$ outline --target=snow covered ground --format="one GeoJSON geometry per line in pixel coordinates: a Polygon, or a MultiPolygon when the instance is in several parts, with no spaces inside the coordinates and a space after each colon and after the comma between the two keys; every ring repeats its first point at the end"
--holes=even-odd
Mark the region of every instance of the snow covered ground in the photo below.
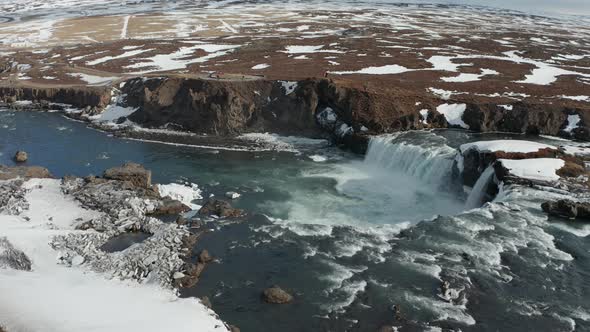
{"type": "Polygon", "coordinates": [[[471,149],[475,149],[481,152],[494,152],[503,151],[509,153],[532,153],[537,152],[542,149],[548,149],[557,150],[557,147],[532,141],[516,140],[493,140],[491,141],[480,141],[461,145],[460,149],[462,154],[463,153],[471,149]]]}
{"type": "Polygon", "coordinates": [[[25,198],[30,208],[19,213],[4,211],[0,214],[0,233],[18,249],[24,252],[32,262],[31,272],[0,268],[0,321],[9,332],[30,331],[57,331],[61,332],[96,331],[227,331],[225,325],[208,309],[196,299],[179,299],[172,290],[164,289],[155,284],[109,279],[105,276],[86,269],[82,257],[72,260],[72,265],[60,263],[60,254],[49,246],[55,236],[92,231],[75,230],[73,225],[99,217],[101,213],[83,208],[74,199],[61,192],[60,180],[48,179],[32,179],[23,184],[27,191],[25,198]]]}
{"type": "Polygon", "coordinates": [[[504,159],[499,159],[499,162],[510,171],[510,173],[518,177],[532,180],[549,181],[557,181],[560,177],[555,173],[566,164],[562,159],[544,158],[538,158],[536,159],[510,160],[504,159]]]}

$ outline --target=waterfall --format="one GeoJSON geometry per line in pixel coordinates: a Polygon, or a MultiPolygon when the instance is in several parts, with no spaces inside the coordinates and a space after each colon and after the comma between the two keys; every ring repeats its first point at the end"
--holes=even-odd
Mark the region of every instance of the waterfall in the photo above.
{"type": "Polygon", "coordinates": [[[433,144],[425,143],[422,137],[422,144],[411,144],[411,142],[398,140],[398,136],[379,136],[371,139],[367,153],[364,162],[367,166],[400,171],[427,183],[439,184],[448,183],[451,176],[456,150],[444,144],[433,144]]]}
{"type": "Polygon", "coordinates": [[[471,209],[480,207],[486,194],[486,190],[489,183],[494,175],[494,169],[492,165],[489,165],[481,175],[475,184],[471,192],[468,197],[467,201],[465,205],[466,209],[471,209]]]}

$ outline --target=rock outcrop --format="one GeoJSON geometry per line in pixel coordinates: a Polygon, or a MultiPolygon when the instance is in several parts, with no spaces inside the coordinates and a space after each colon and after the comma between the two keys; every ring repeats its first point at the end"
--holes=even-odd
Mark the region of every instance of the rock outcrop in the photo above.
{"type": "Polygon", "coordinates": [[[158,205],[153,212],[152,215],[175,215],[186,212],[191,210],[191,208],[187,206],[178,200],[170,199],[167,196],[160,201],[158,205]]]}
{"type": "Polygon", "coordinates": [[[28,154],[24,151],[18,151],[15,153],[14,160],[15,162],[20,163],[26,162],[28,159],[28,154]]]}
{"type": "Polygon", "coordinates": [[[104,177],[105,179],[122,181],[131,183],[134,186],[145,188],[151,188],[151,171],[147,170],[141,165],[134,163],[127,163],[120,167],[116,167],[108,169],[104,173],[104,177]]]}
{"type": "Polygon", "coordinates": [[[0,165],[0,180],[8,180],[18,178],[28,179],[33,178],[51,178],[53,177],[49,170],[43,167],[35,166],[15,166],[11,167],[0,165]]]}
{"type": "Polygon", "coordinates": [[[557,136],[568,137],[586,141],[590,139],[589,131],[585,124],[590,124],[590,109],[570,108],[548,103],[515,102],[507,108],[500,105],[487,103],[468,103],[462,119],[469,127],[472,130],[479,132],[499,132],[522,133],[534,135],[543,134],[557,136]],[[563,130],[566,127],[568,115],[580,115],[582,120],[582,125],[575,129],[571,133],[563,130]]]}
{"type": "Polygon", "coordinates": [[[209,250],[204,249],[199,253],[198,258],[199,262],[205,264],[210,262],[213,261],[213,258],[208,251],[209,250]]]}
{"type": "Polygon", "coordinates": [[[549,215],[558,217],[562,218],[573,219],[581,219],[586,221],[590,221],[590,203],[586,202],[576,202],[569,200],[560,200],[556,201],[552,201],[546,202],[541,205],[542,210],[549,215]]]}
{"type": "Polygon", "coordinates": [[[233,208],[229,202],[223,200],[211,199],[204,204],[198,212],[201,215],[214,215],[225,218],[238,217],[242,216],[245,212],[242,210],[233,208]]]}
{"type": "Polygon", "coordinates": [[[111,102],[111,88],[106,86],[80,87],[36,87],[0,86],[0,100],[7,104],[22,100],[31,101],[43,105],[48,108],[50,104],[63,104],[70,105],[77,108],[94,107],[104,108],[111,102]]]}
{"type": "Polygon", "coordinates": [[[182,271],[183,276],[174,280],[175,287],[189,288],[195,286],[198,282],[200,276],[204,270],[207,264],[201,263],[194,264],[186,262],[184,266],[182,271]]]}
{"type": "Polygon", "coordinates": [[[294,297],[282,289],[278,286],[274,286],[272,287],[267,289],[263,291],[263,298],[267,303],[278,304],[284,304],[292,302],[293,298],[294,297]]]}

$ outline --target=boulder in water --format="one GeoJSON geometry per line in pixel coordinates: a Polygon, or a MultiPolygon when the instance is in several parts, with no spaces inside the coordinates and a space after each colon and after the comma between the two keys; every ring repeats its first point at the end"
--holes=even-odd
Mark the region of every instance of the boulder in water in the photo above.
{"type": "Polygon", "coordinates": [[[243,210],[233,208],[230,203],[222,200],[211,199],[197,212],[201,215],[216,215],[220,217],[238,217],[243,215],[243,210]]]}
{"type": "Polygon", "coordinates": [[[204,249],[205,250],[202,250],[198,257],[200,263],[204,263],[205,264],[211,262],[213,259],[211,255],[209,254],[208,250],[204,249]]]}
{"type": "Polygon", "coordinates": [[[586,202],[576,202],[569,200],[565,200],[552,201],[546,202],[541,205],[543,211],[550,215],[562,218],[575,219],[582,219],[590,222],[590,203],[586,202]]]}
{"type": "Polygon", "coordinates": [[[134,186],[144,188],[151,188],[151,171],[145,169],[142,165],[134,163],[127,163],[120,167],[116,167],[108,169],[104,173],[104,178],[112,180],[124,181],[130,183],[134,186]]]}
{"type": "Polygon", "coordinates": [[[293,296],[288,293],[282,289],[278,286],[274,286],[272,287],[267,289],[263,291],[263,298],[267,303],[278,304],[284,304],[289,303],[293,300],[293,296]]]}
{"type": "Polygon", "coordinates": [[[180,278],[174,278],[174,274],[173,277],[175,286],[179,287],[188,288],[192,287],[198,283],[199,278],[201,274],[205,268],[205,264],[201,263],[194,264],[190,263],[185,263],[184,268],[184,272],[182,272],[183,276],[181,278],[179,274],[175,275],[180,278]]]}
{"type": "Polygon", "coordinates": [[[14,157],[14,160],[19,163],[22,163],[27,161],[28,160],[28,156],[27,152],[23,151],[17,151],[14,157]]]}
{"type": "Polygon", "coordinates": [[[382,332],[393,332],[397,330],[397,329],[392,326],[388,325],[384,325],[386,326],[383,326],[377,331],[382,332]]]}
{"type": "Polygon", "coordinates": [[[212,304],[209,298],[210,297],[204,296],[200,298],[201,303],[207,307],[207,308],[212,309],[212,304]]]}

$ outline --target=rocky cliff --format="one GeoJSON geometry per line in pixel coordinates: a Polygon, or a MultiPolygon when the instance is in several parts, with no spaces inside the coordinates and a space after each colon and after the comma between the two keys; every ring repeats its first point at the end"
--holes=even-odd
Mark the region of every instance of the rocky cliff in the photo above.
{"type": "Polygon", "coordinates": [[[315,136],[327,130],[340,142],[352,141],[350,137],[407,130],[450,127],[446,118],[436,110],[441,103],[464,103],[467,107],[461,119],[474,131],[487,132],[494,131],[562,136],[586,140],[590,138],[586,124],[590,122],[590,109],[564,107],[557,104],[516,102],[509,107],[475,100],[442,100],[426,92],[404,90],[393,88],[368,88],[348,83],[340,83],[325,79],[311,79],[295,82],[264,80],[237,80],[231,81],[182,78],[168,78],[135,79],[128,82],[123,89],[129,106],[138,107],[139,111],[132,115],[131,119],[144,125],[156,127],[171,124],[192,132],[220,135],[233,135],[245,132],[262,131],[311,136],[315,136]],[[337,122],[327,127],[316,117],[325,109],[332,109],[337,122]],[[568,123],[568,115],[579,115],[581,120],[577,127],[570,132],[564,131],[568,123]],[[419,111],[428,110],[426,118],[419,111]]]}
{"type": "MultiPolygon", "coordinates": [[[[329,79],[308,79],[300,81],[285,81],[251,77],[228,79],[207,79],[175,75],[173,76],[129,79],[121,89],[123,106],[135,107],[137,111],[130,116],[130,120],[147,127],[167,127],[196,133],[227,137],[249,132],[271,132],[280,134],[314,137],[329,135],[337,142],[361,153],[365,151],[368,141],[368,135],[407,130],[452,127],[445,115],[436,111],[441,104],[465,104],[465,110],[459,117],[471,130],[481,132],[504,132],[551,135],[590,141],[590,132],[587,126],[590,121],[590,107],[574,107],[559,103],[521,101],[499,105],[474,96],[461,99],[444,100],[426,91],[404,89],[387,86],[366,86],[362,82],[336,81],[329,79]],[[570,116],[576,116],[580,120],[573,129],[567,130],[570,116]]],[[[105,107],[111,100],[111,88],[106,86],[60,88],[0,87],[0,98],[8,103],[20,100],[68,104],[79,108],[90,107],[99,109],[105,107]]]]}
{"type": "Polygon", "coordinates": [[[42,103],[43,102],[65,104],[78,108],[93,107],[97,107],[102,108],[108,105],[111,100],[111,88],[106,86],[94,87],[36,87],[0,86],[0,100],[8,104],[17,101],[24,100],[42,103]]]}

